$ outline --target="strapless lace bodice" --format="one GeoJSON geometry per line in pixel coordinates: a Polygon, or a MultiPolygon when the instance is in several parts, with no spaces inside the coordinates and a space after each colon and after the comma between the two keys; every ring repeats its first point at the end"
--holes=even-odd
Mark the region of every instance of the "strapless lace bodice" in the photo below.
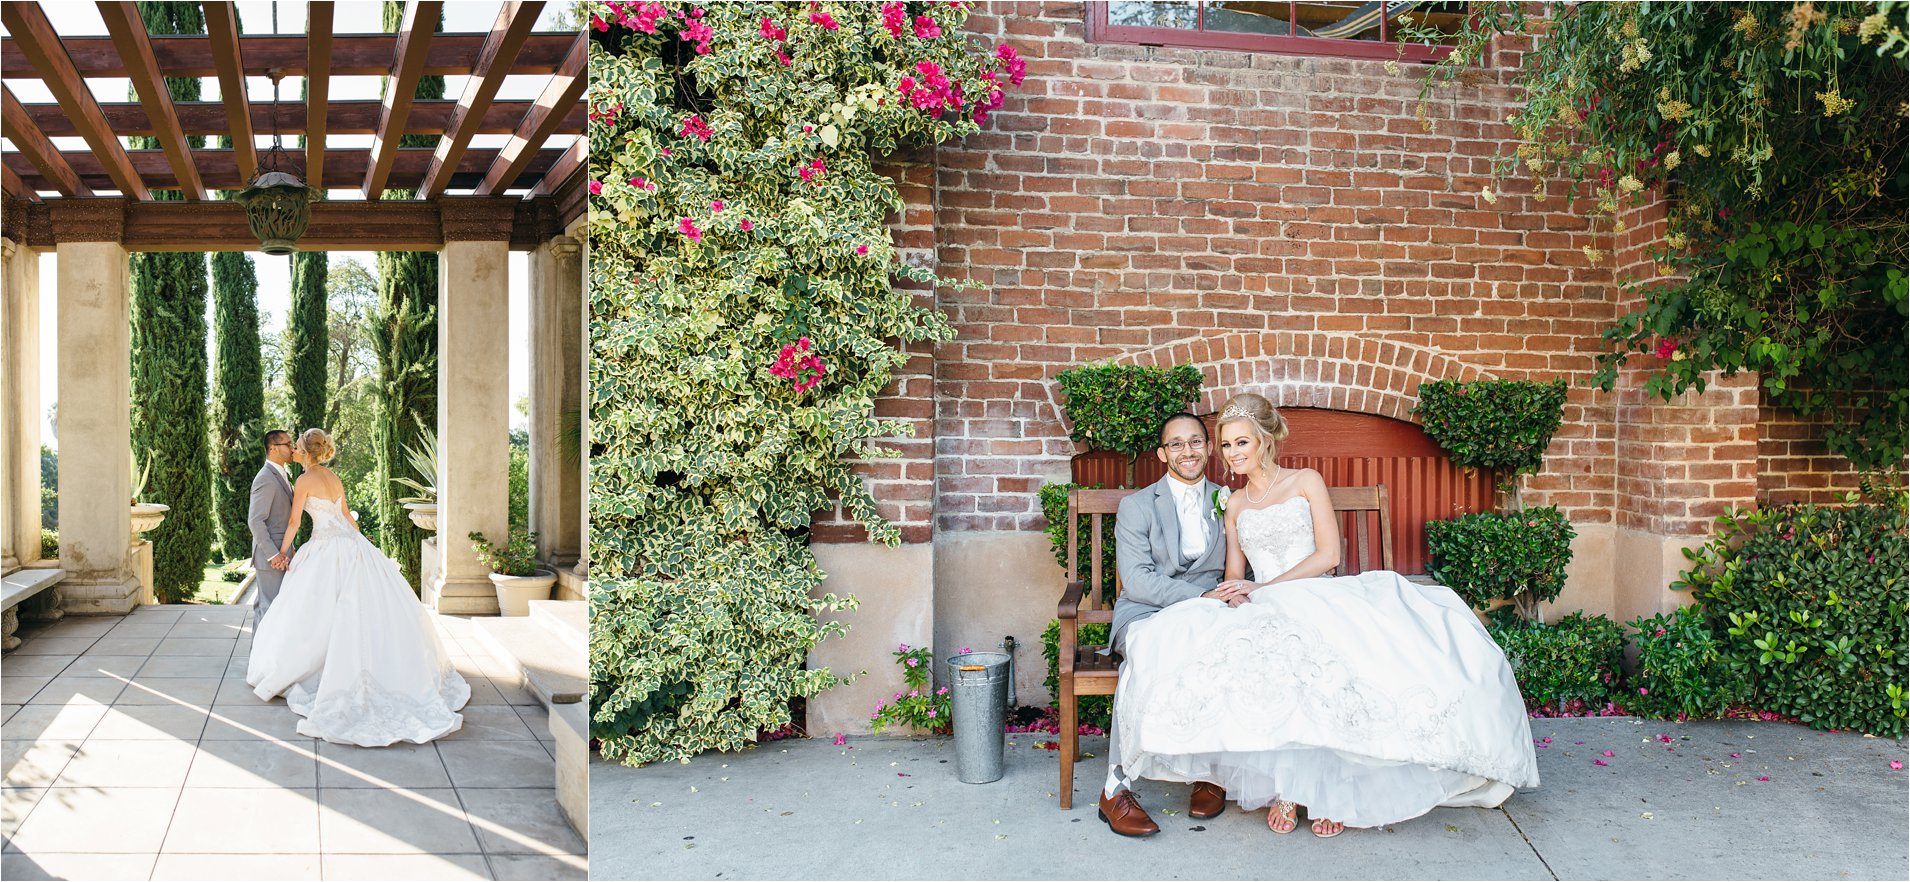
{"type": "Polygon", "coordinates": [[[1241,547],[1250,564],[1255,581],[1267,581],[1283,574],[1313,553],[1315,548],[1310,507],[1305,496],[1296,496],[1264,508],[1242,510],[1237,525],[1241,547]]]}
{"type": "Polygon", "coordinates": [[[311,539],[330,538],[356,535],[356,531],[352,526],[341,505],[342,500],[327,499],[308,495],[304,511],[311,517],[313,524],[311,539]]]}

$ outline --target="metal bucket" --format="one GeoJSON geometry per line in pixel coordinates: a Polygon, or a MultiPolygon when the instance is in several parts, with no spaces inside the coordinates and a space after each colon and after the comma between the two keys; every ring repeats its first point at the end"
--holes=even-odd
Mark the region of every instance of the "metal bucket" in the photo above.
{"type": "Polygon", "coordinates": [[[999,652],[971,652],[947,659],[958,777],[961,782],[978,784],[996,781],[1004,775],[1005,711],[1010,675],[1010,655],[999,652]]]}

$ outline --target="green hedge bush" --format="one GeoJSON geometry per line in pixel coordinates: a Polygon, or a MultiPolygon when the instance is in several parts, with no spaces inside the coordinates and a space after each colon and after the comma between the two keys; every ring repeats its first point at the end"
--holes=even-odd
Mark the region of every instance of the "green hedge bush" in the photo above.
{"type": "Polygon", "coordinates": [[[1567,389],[1564,379],[1547,382],[1508,380],[1435,380],[1419,386],[1419,399],[1413,411],[1430,437],[1450,454],[1453,463],[1462,467],[1493,470],[1498,476],[1502,488],[1508,488],[1517,475],[1538,471],[1546,448],[1561,424],[1567,389]]]}
{"type": "Polygon", "coordinates": [[[1672,613],[1638,618],[1629,623],[1636,632],[1638,673],[1627,683],[1626,708],[1641,716],[1692,718],[1715,717],[1750,700],[1750,686],[1746,668],[1726,654],[1726,645],[1716,638],[1698,607],[1684,607],[1672,613]]]}
{"type": "Polygon", "coordinates": [[[1064,399],[1062,408],[1071,426],[1070,439],[1088,444],[1092,449],[1115,451],[1132,455],[1150,452],[1159,447],[1162,421],[1176,412],[1185,411],[1200,395],[1203,379],[1199,370],[1191,365],[1178,365],[1171,368],[1133,365],[1084,365],[1062,371],[1056,378],[1064,399]]]}
{"type": "MultiPolygon", "coordinates": [[[[1044,484],[1038,493],[1042,511],[1048,522],[1045,532],[1050,540],[1053,554],[1058,565],[1066,572],[1067,560],[1068,527],[1067,523],[1069,491],[1083,486],[1070,483],[1044,484]]],[[[1102,550],[1104,596],[1112,597],[1115,590],[1117,573],[1116,546],[1113,533],[1115,524],[1113,518],[1106,518],[1103,523],[1104,539],[1102,550]]],[[[1081,545],[1077,550],[1077,574],[1084,580],[1091,577],[1091,516],[1081,515],[1077,517],[1081,545]]],[[[1100,489],[1098,485],[1090,485],[1085,489],[1100,489]]]]}
{"type": "Polygon", "coordinates": [[[1557,507],[1546,506],[1503,514],[1478,512],[1447,521],[1431,521],[1426,524],[1430,577],[1451,588],[1475,608],[1485,609],[1494,599],[1516,599],[1524,610],[1533,604],[1554,600],[1563,588],[1575,531],[1557,507]]]}
{"type": "MultiPolygon", "coordinates": [[[[1047,673],[1044,683],[1050,694],[1058,697],[1059,669],[1059,620],[1051,620],[1041,637],[1047,673]]],[[[1078,723],[1094,725],[1105,730],[1109,728],[1111,719],[1112,695],[1078,696],[1078,723]]],[[[1078,626],[1078,640],[1081,645],[1106,645],[1110,637],[1110,624],[1086,623],[1078,626]]]]}
{"type": "Polygon", "coordinates": [[[1599,709],[1622,699],[1625,634],[1621,626],[1606,617],[1574,612],[1549,625],[1496,615],[1487,630],[1506,655],[1529,709],[1547,708],[1569,712],[1572,708],[1599,709]]]}
{"type": "Polygon", "coordinates": [[[1813,727],[1847,729],[1900,737],[1905,734],[1906,653],[1906,519],[1900,499],[1881,504],[1856,504],[1843,507],[1803,505],[1725,514],[1712,541],[1686,554],[1695,564],[1673,587],[1694,589],[1714,630],[1724,638],[1726,654],[1753,672],[1754,697],[1760,706],[1795,717],[1813,727]]]}

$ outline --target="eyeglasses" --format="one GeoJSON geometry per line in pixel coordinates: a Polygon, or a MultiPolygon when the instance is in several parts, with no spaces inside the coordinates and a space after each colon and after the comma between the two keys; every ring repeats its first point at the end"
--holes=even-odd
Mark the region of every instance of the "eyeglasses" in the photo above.
{"type": "Polygon", "coordinates": [[[290,448],[296,446],[289,442],[276,442],[268,444],[268,448],[277,447],[286,447],[290,448]]]}
{"type": "Polygon", "coordinates": [[[1162,445],[1171,453],[1177,454],[1189,451],[1198,451],[1204,449],[1207,445],[1206,440],[1190,440],[1186,441],[1175,441],[1162,445]]]}

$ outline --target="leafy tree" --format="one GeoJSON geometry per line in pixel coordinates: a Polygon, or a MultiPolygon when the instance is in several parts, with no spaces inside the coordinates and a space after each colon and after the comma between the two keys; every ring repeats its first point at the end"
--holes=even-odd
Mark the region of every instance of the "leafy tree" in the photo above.
{"type": "MultiPolygon", "coordinates": [[[[193,596],[202,577],[215,532],[212,510],[211,464],[207,423],[207,263],[204,253],[136,252],[130,258],[133,450],[142,467],[150,469],[145,498],[171,506],[168,521],[154,542],[154,591],[160,602],[175,602],[193,596]]],[[[156,34],[201,34],[206,29],[200,4],[189,2],[140,2],[137,9],[149,32],[156,34]]],[[[198,78],[165,78],[166,89],[174,101],[198,101],[201,92],[198,78]]],[[[127,140],[135,150],[159,147],[155,138],[134,137],[127,140]]],[[[154,200],[179,200],[177,191],[154,191],[154,200]]],[[[203,138],[193,137],[189,146],[203,146],[203,138]]],[[[129,87],[129,96],[137,100],[137,93],[129,87]]]]}
{"type": "MultiPolygon", "coordinates": [[[[385,553],[396,559],[415,590],[420,588],[419,542],[429,534],[412,524],[398,499],[408,494],[393,480],[412,476],[405,451],[422,443],[422,433],[436,425],[438,367],[436,306],[438,291],[438,260],[435,254],[423,252],[380,252],[376,260],[379,297],[377,316],[372,326],[377,369],[375,392],[377,419],[373,444],[376,458],[378,541],[385,553]]],[[[421,99],[441,99],[445,95],[445,78],[438,76],[421,77],[414,97],[421,99]]],[[[403,4],[387,0],[383,8],[383,28],[394,33],[402,22],[403,4]]],[[[437,135],[404,135],[399,142],[402,147],[436,147],[437,135]]],[[[411,199],[415,193],[407,189],[385,190],[384,199],[411,199]]]]}
{"type": "Polygon", "coordinates": [[[359,493],[373,489],[376,460],[377,411],[374,392],[375,378],[371,373],[376,361],[373,326],[379,284],[364,264],[352,259],[331,267],[327,277],[329,331],[328,354],[328,407],[325,425],[335,438],[338,454],[329,467],[338,474],[361,517],[360,527],[369,537],[377,533],[376,496],[359,493]]]}
{"type": "Polygon", "coordinates": [[[1642,364],[1650,373],[1645,390],[1667,398],[1689,389],[1703,390],[1707,373],[1756,371],[1772,404],[1825,423],[1825,444],[1860,468],[1881,469],[1902,464],[1910,418],[1910,390],[1906,390],[1906,259],[1910,257],[1910,168],[1906,164],[1906,2],[1563,4],[1538,5],[1497,0],[1471,4],[1474,15],[1451,57],[1433,68],[1426,85],[1464,79],[1498,35],[1541,36],[1525,55],[1517,83],[1524,97],[1509,119],[1522,140],[1514,155],[1501,156],[1501,172],[1529,170],[1541,196],[1549,182],[1565,176],[1595,200],[1594,214],[1622,234],[1621,204],[1668,197],[1670,221],[1655,255],[1666,278],[1642,285],[1644,306],[1607,331],[1595,382],[1610,391],[1624,368],[1642,364]]]}

